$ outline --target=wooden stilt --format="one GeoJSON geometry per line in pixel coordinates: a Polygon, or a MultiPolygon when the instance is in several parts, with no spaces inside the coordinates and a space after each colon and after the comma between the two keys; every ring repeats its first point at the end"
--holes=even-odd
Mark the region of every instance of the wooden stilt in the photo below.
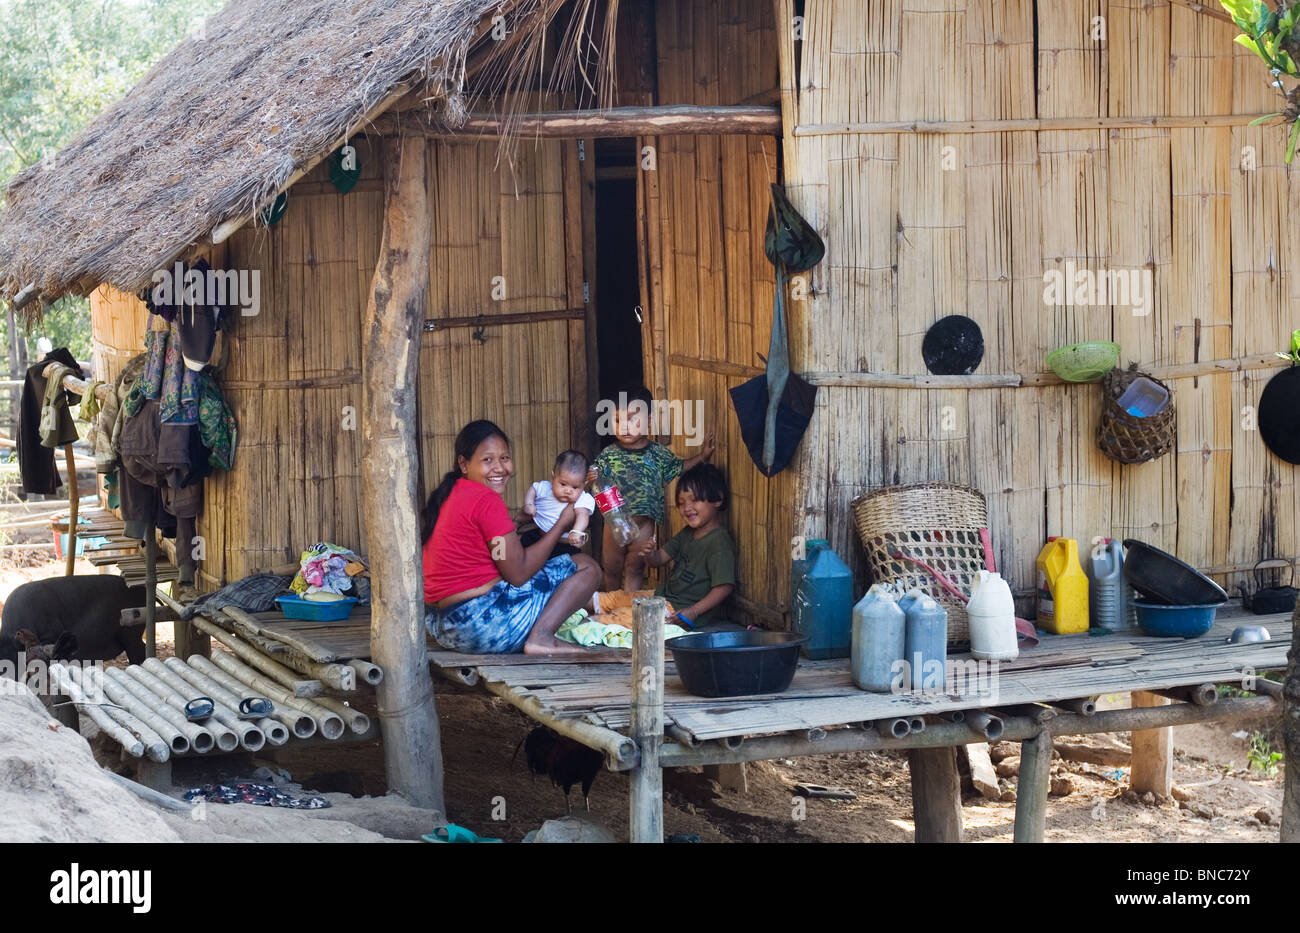
{"type": "Polygon", "coordinates": [[[1046,806],[1050,783],[1050,768],[1053,745],[1052,735],[1044,729],[1033,737],[1022,742],[1013,839],[1017,842],[1043,842],[1045,834],[1046,806]]]}
{"type": "MultiPolygon", "coordinates": [[[[1170,795],[1172,790],[1172,728],[1164,728],[1133,731],[1131,739],[1132,748],[1130,782],[1132,789],[1138,793],[1151,792],[1165,796],[1170,795]]],[[[1152,693],[1140,691],[1132,691],[1132,708],[1165,706],[1170,704],[1170,700],[1152,693]]]]}
{"type": "Polygon", "coordinates": [[[69,510],[65,576],[73,576],[75,572],[75,565],[77,541],[76,530],[79,507],[79,497],[74,450],[72,444],[64,445],[69,499],[69,510]]]}
{"type": "Polygon", "coordinates": [[[744,794],[748,793],[747,773],[744,762],[731,764],[709,765],[704,766],[703,771],[706,777],[718,782],[722,788],[744,794]]]}
{"type": "Polygon", "coordinates": [[[156,528],[151,520],[147,526],[145,544],[146,565],[144,614],[145,618],[146,657],[156,657],[156,631],[157,551],[156,528]]]}
{"type": "Polygon", "coordinates": [[[384,140],[385,214],[380,251],[363,322],[363,424],[362,498],[372,587],[371,618],[372,659],[385,673],[376,689],[389,790],[402,795],[416,806],[444,810],[443,773],[439,727],[426,651],[421,554],[418,527],[419,502],[416,404],[421,325],[426,313],[432,217],[427,187],[425,142],[420,137],[384,140]]]}
{"type": "Polygon", "coordinates": [[[940,842],[960,842],[962,838],[962,817],[960,797],[960,783],[953,746],[936,748],[911,749],[908,753],[912,792],[915,841],[919,843],[940,842]]]}
{"type": "Polygon", "coordinates": [[[1300,842],[1300,606],[1298,606],[1292,619],[1292,642],[1282,694],[1282,730],[1285,750],[1284,771],[1284,794],[1281,818],[1280,842],[1300,842]]]}
{"type": "Polygon", "coordinates": [[[640,754],[638,763],[630,772],[630,842],[663,843],[663,772],[658,759],[664,728],[663,698],[664,656],[663,628],[666,604],[662,597],[635,599],[634,604],[635,629],[631,670],[631,721],[630,736],[637,744],[640,754]]]}

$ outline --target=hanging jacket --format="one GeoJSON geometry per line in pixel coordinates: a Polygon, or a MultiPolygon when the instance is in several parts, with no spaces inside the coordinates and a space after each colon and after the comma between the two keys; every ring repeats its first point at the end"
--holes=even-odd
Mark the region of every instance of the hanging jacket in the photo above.
{"type": "Polygon", "coordinates": [[[118,444],[123,418],[122,403],[144,367],[146,356],[142,352],[127,362],[107,393],[95,423],[93,442],[96,470],[100,473],[113,473],[120,463],[118,444]]]}
{"type": "Polygon", "coordinates": [[[16,441],[23,490],[29,493],[54,494],[62,484],[55,465],[54,449],[42,445],[39,430],[46,386],[42,370],[51,362],[57,362],[73,368],[77,366],[76,360],[66,348],[58,348],[27,369],[20,404],[18,435],[16,441]]]}

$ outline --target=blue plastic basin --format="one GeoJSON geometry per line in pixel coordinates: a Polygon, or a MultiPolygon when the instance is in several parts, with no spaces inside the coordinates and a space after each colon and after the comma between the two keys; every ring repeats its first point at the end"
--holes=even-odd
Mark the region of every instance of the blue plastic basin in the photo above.
{"type": "Polygon", "coordinates": [[[351,613],[358,600],[352,597],[330,602],[320,602],[303,599],[295,594],[276,597],[276,602],[286,617],[292,619],[315,621],[337,621],[347,619],[351,613]]]}
{"type": "Polygon", "coordinates": [[[1209,631],[1214,624],[1217,608],[1223,603],[1214,603],[1179,606],[1158,604],[1134,600],[1139,628],[1147,635],[1163,637],[1199,637],[1209,631]]]}

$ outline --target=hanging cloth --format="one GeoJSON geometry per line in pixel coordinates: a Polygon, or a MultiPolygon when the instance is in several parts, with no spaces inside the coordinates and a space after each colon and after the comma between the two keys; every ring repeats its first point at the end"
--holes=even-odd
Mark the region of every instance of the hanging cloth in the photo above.
{"type": "Polygon", "coordinates": [[[811,419],[815,403],[816,387],[790,371],[784,302],[789,273],[803,272],[820,262],[825,252],[824,242],[788,201],[780,185],[771,184],[772,200],[764,240],[764,252],[776,268],[773,321],[765,374],[732,389],[730,393],[747,450],[760,471],[770,477],[788,466],[811,419]]]}

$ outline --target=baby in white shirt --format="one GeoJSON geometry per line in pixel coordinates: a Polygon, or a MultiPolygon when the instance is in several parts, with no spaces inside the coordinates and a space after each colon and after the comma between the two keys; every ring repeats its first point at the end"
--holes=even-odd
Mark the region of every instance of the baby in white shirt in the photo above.
{"type": "Polygon", "coordinates": [[[572,529],[561,539],[574,548],[580,548],[586,543],[589,520],[595,508],[594,498],[584,490],[588,464],[587,458],[580,451],[566,450],[557,457],[551,480],[534,482],[526,491],[522,511],[530,517],[543,534],[551,529],[568,503],[574,503],[576,515],[572,529]]]}

